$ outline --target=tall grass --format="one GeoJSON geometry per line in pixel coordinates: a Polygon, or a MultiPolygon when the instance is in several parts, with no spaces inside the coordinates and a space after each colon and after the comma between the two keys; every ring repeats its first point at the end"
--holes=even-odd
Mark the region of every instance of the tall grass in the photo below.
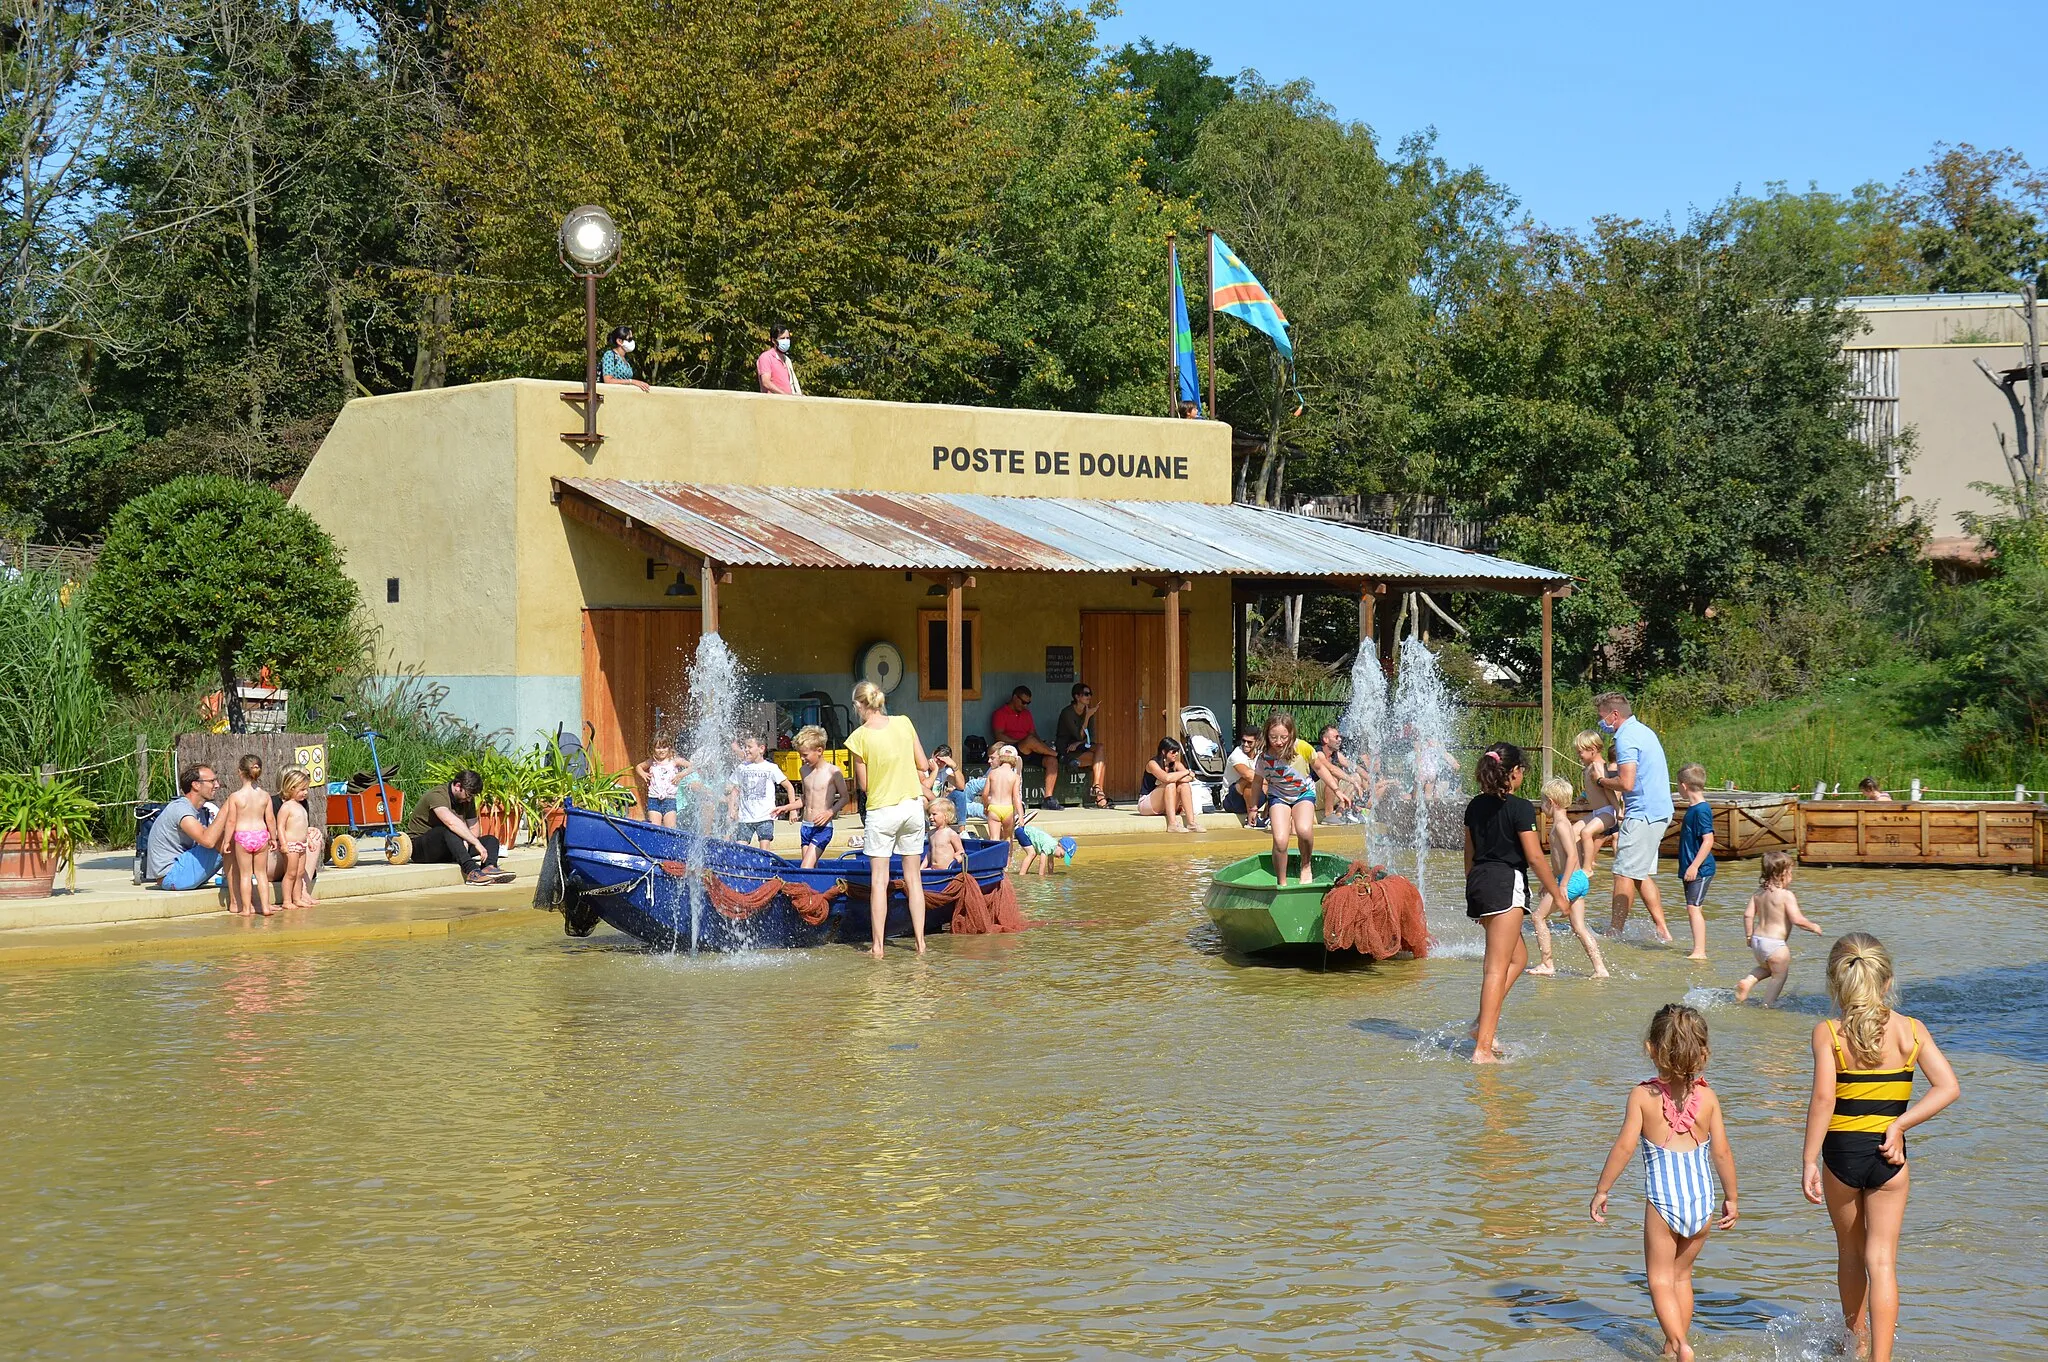
{"type": "Polygon", "coordinates": [[[113,696],[94,678],[83,613],[70,604],[71,587],[53,573],[34,571],[0,576],[0,771],[31,773],[46,762],[66,770],[103,760],[109,742],[104,721],[113,696]]]}

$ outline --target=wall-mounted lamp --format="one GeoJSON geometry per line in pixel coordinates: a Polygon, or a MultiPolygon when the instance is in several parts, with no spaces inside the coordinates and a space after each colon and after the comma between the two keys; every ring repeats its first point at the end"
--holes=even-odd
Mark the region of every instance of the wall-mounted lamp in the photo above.
{"type": "Polygon", "coordinates": [[[678,570],[675,581],[665,589],[664,595],[668,597],[695,597],[698,593],[696,587],[690,582],[688,568],[678,570]]]}

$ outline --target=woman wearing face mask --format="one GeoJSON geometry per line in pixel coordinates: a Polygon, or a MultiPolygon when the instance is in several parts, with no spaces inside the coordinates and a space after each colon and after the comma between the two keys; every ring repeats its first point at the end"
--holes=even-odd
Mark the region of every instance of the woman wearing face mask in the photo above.
{"type": "Polygon", "coordinates": [[[631,364],[627,357],[636,347],[631,327],[614,327],[609,336],[609,348],[600,355],[601,380],[606,384],[616,384],[636,387],[644,392],[651,391],[649,384],[636,378],[631,364]]]}
{"type": "Polygon", "coordinates": [[[789,358],[791,346],[791,331],[789,326],[778,324],[771,328],[771,346],[758,357],[757,364],[760,392],[767,394],[799,396],[803,394],[789,358]]]}

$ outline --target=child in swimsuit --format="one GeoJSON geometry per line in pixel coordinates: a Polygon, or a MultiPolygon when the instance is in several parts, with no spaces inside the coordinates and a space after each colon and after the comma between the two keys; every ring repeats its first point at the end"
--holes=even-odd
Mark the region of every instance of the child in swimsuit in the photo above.
{"type": "Polygon", "coordinates": [[[1069,836],[1056,839],[1037,827],[1027,825],[1017,830],[1017,839],[1027,850],[1018,872],[1020,878],[1028,876],[1035,864],[1042,879],[1046,877],[1054,857],[1059,857],[1063,865],[1070,865],[1077,847],[1075,839],[1069,836]]]}
{"type": "Polygon", "coordinates": [[[280,882],[283,909],[312,908],[317,902],[312,892],[313,878],[317,872],[324,838],[312,823],[306,801],[310,790],[310,773],[302,766],[287,767],[279,777],[278,800],[274,802],[278,843],[272,852],[271,865],[280,882]]]}
{"type": "Polygon", "coordinates": [[[963,862],[965,852],[963,839],[954,825],[957,812],[954,801],[948,796],[942,794],[927,798],[927,817],[932,829],[927,842],[927,863],[932,869],[947,870],[963,862]]]}
{"type": "MultiPolygon", "coordinates": [[[[1572,930],[1592,961],[1594,978],[1609,978],[1596,938],[1585,921],[1584,901],[1591,884],[1578,864],[1578,831],[1567,810],[1574,793],[1570,782],[1558,776],[1543,783],[1542,792],[1550,822],[1550,858],[1554,875],[1567,894],[1566,912],[1572,930]]],[[[1526,971],[1539,977],[1555,975],[1551,936],[1546,918],[1558,905],[1547,889],[1540,894],[1533,920],[1542,962],[1526,971]]]]}
{"type": "Polygon", "coordinates": [[[244,784],[223,802],[220,817],[228,821],[223,843],[229,864],[225,880],[229,898],[229,912],[239,915],[271,915],[267,851],[276,835],[276,824],[270,797],[260,786],[264,764],[255,754],[245,754],[237,765],[244,784]]]}
{"type": "Polygon", "coordinates": [[[649,823],[672,828],[677,826],[679,790],[683,776],[691,770],[690,763],[677,755],[670,741],[656,740],[651,758],[635,767],[646,791],[646,807],[649,823]]]}
{"type": "Polygon", "coordinates": [[[1831,951],[1827,969],[1828,991],[1841,1019],[1824,1021],[1813,1030],[1814,1079],[1804,1147],[1803,1192],[1810,1202],[1827,1206],[1838,1243],[1838,1287],[1846,1326],[1873,1362],[1890,1362],[1898,1313],[1897,1248],[1911,1178],[1903,1134],[1957,1100],[1961,1089],[1951,1066],[1922,1023],[1891,1010],[1894,976],[1890,955],[1876,938],[1858,931],[1840,938],[1831,951]],[[1915,1065],[1924,1071],[1931,1087],[1917,1102],[1911,1098],[1915,1065]]]}
{"type": "Polygon", "coordinates": [[[807,725],[797,732],[793,741],[803,764],[799,783],[802,808],[800,825],[801,863],[806,869],[815,866],[834,837],[834,820],[852,798],[850,788],[840,768],[823,760],[827,739],[826,731],[819,725],[807,725]]]}
{"type": "Polygon", "coordinates": [[[1789,887],[1795,863],[1791,853],[1773,850],[1763,856],[1760,886],[1744,910],[1744,932],[1757,962],[1756,968],[1736,984],[1737,1001],[1746,1001],[1757,984],[1770,980],[1762,1001],[1766,1007],[1775,1003],[1790,976],[1789,931],[1796,926],[1821,935],[1822,928],[1803,915],[1789,887]]]}
{"type": "Polygon", "coordinates": [[[1022,761],[1017,749],[1009,743],[1001,743],[992,751],[983,796],[986,815],[990,825],[990,840],[1004,841],[1014,835],[1022,785],[1021,775],[1022,761]]]}
{"type": "Polygon", "coordinates": [[[1264,732],[1266,740],[1254,767],[1254,779],[1259,805],[1266,809],[1272,834],[1274,880],[1277,886],[1286,886],[1290,835],[1299,844],[1298,883],[1309,884],[1314,876],[1313,849],[1316,820],[1316,788],[1310,776],[1314,752],[1300,753],[1294,718],[1290,713],[1276,712],[1268,716],[1264,732]]]}
{"type": "Polygon", "coordinates": [[[1588,809],[1586,817],[1578,823],[1581,838],[1580,865],[1591,876],[1599,844],[1615,831],[1620,821],[1620,811],[1611,792],[1597,782],[1600,776],[1614,777],[1618,770],[1606,761],[1604,736],[1596,730],[1584,730],[1574,738],[1574,750],[1582,764],[1588,809]]]}
{"type": "Polygon", "coordinates": [[[1688,1362],[1695,1356],[1687,1341],[1693,1314],[1692,1268],[1712,1225],[1727,1230],[1738,1220],[1736,1174],[1718,1099],[1702,1078],[1710,1055],[1707,1023],[1699,1012],[1681,1004],[1667,1004],[1653,1017],[1644,1046],[1659,1075],[1631,1091],[1621,1130],[1603,1169],[1589,1208],[1592,1221],[1603,1225],[1610,1190],[1639,1146],[1644,1160],[1646,1206],[1643,1236],[1646,1272],[1654,1311],[1667,1339],[1664,1355],[1688,1362]],[[1714,1216],[1713,1174],[1718,1174],[1724,1192],[1718,1220],[1714,1216]]]}

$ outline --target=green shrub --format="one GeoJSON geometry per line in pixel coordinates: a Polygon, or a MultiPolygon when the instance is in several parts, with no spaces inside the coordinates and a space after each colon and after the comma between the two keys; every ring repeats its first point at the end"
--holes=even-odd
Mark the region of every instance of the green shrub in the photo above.
{"type": "Polygon", "coordinates": [[[322,684],[359,665],[364,651],[354,584],[341,572],[339,551],[312,518],[269,489],[222,477],[184,477],[136,498],[117,512],[84,598],[94,657],[104,678],[129,691],[182,687],[216,679],[226,692],[231,719],[239,716],[234,680],[254,676],[266,666],[287,687],[322,684]]]}

